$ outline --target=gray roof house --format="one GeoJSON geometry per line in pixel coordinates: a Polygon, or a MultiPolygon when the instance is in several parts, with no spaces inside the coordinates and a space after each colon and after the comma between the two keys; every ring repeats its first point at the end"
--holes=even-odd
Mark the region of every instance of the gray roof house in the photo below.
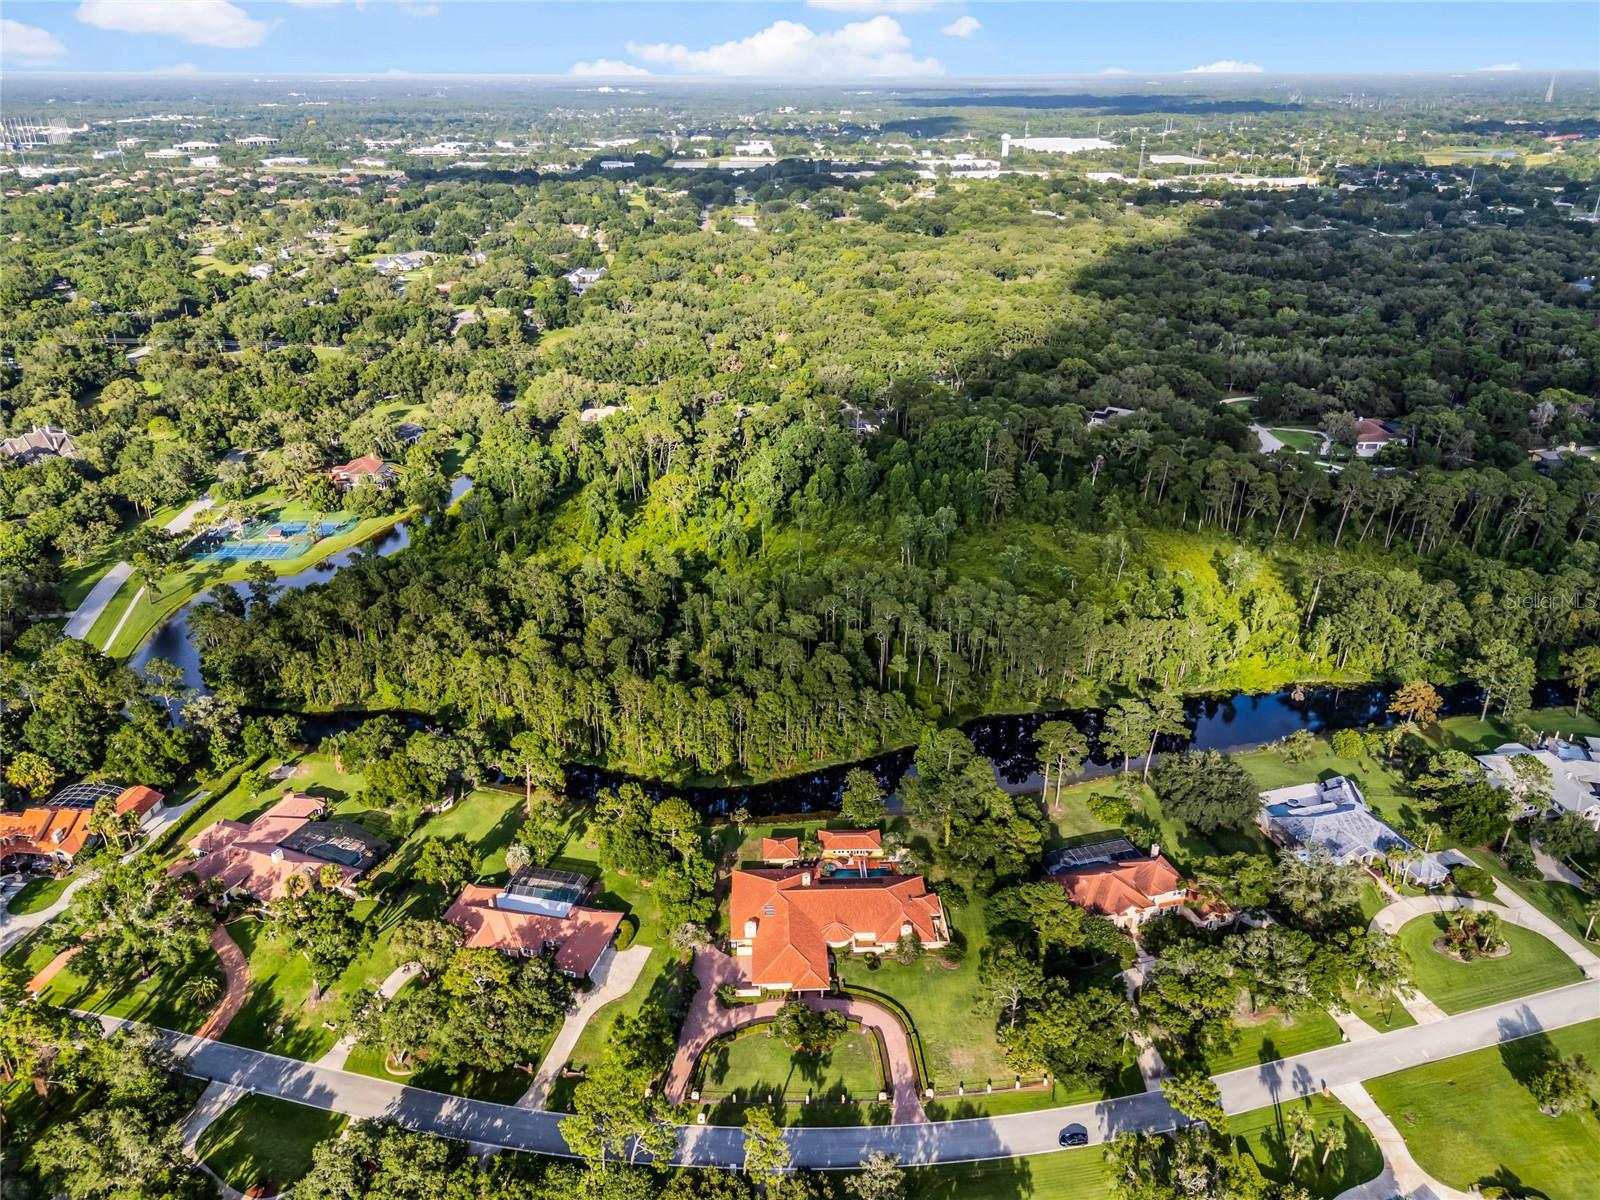
{"type": "Polygon", "coordinates": [[[1586,738],[1583,745],[1553,736],[1542,741],[1536,750],[1521,743],[1505,743],[1489,754],[1477,755],[1476,759],[1494,786],[1504,788],[1512,777],[1511,759],[1519,755],[1528,754],[1549,768],[1551,781],[1551,816],[1567,812],[1577,813],[1600,830],[1600,738],[1586,738]]]}
{"type": "Polygon", "coordinates": [[[22,465],[27,465],[50,458],[59,457],[73,459],[81,457],[70,435],[63,430],[46,425],[42,426],[35,425],[29,432],[15,437],[0,440],[0,453],[12,458],[22,465]]]}
{"type": "MultiPolygon", "coordinates": [[[[1263,806],[1257,818],[1262,828],[1275,843],[1307,853],[1314,848],[1324,849],[1337,863],[1369,865],[1401,848],[1417,849],[1415,845],[1372,812],[1355,781],[1342,776],[1261,792],[1263,806]]],[[[1443,885],[1450,871],[1435,854],[1424,854],[1410,866],[1410,878],[1427,889],[1443,885]]]]}

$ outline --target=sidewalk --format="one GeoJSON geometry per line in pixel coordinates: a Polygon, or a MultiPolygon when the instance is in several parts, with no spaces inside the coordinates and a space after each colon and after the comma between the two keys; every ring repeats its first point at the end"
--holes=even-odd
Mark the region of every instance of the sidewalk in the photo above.
{"type": "Polygon", "coordinates": [[[1397,1196],[1412,1200],[1479,1200],[1476,1196],[1452,1188],[1433,1179],[1417,1164],[1399,1131],[1362,1085],[1355,1083],[1332,1087],[1332,1092],[1366,1127],[1383,1153],[1386,1168],[1376,1179],[1345,1191],[1336,1200],[1393,1200],[1397,1196]]]}

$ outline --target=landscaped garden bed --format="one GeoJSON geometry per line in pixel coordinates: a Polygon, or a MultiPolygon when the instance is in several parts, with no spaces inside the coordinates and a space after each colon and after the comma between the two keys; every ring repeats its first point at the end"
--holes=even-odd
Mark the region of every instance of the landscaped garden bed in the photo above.
{"type": "Polygon", "coordinates": [[[1582,971],[1559,949],[1539,934],[1505,922],[1498,927],[1509,951],[1500,957],[1476,957],[1467,962],[1435,950],[1435,945],[1449,926],[1445,914],[1433,914],[1414,918],[1399,931],[1398,939],[1410,957],[1417,990],[1448,1013],[1457,1013],[1565,985],[1582,978],[1582,971]]]}

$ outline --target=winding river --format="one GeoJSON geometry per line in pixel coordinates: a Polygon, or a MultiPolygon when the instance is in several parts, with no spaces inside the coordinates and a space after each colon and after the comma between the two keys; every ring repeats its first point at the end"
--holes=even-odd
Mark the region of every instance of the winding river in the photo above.
{"type": "MultiPolygon", "coordinates": [[[[1190,697],[1183,701],[1188,737],[1163,738],[1157,749],[1168,752],[1189,748],[1237,751],[1274,742],[1302,728],[1317,732],[1392,724],[1387,710],[1396,689],[1392,684],[1364,684],[1341,687],[1306,686],[1269,693],[1190,697]]],[[[567,767],[567,792],[583,799],[632,781],[654,797],[680,795],[706,816],[727,816],[742,806],[758,818],[835,809],[847,773],[857,767],[871,770],[886,790],[892,791],[912,764],[913,750],[905,748],[760,784],[725,787],[680,786],[581,764],[567,767]]],[[[1036,730],[1046,720],[1068,720],[1084,730],[1097,750],[1084,775],[1107,775],[1116,768],[1097,748],[1103,712],[1094,708],[977,718],[962,726],[979,752],[994,762],[999,783],[1013,794],[1038,790],[1041,785],[1036,763],[1036,730]]],[[[214,587],[197,595],[161,624],[131,658],[136,671],[158,656],[181,666],[188,687],[205,692],[197,649],[189,636],[188,613],[214,592],[214,587]]],[[[390,556],[410,544],[410,532],[403,520],[370,539],[276,582],[280,589],[299,589],[328,580],[336,571],[366,555],[390,556]]],[[[340,729],[351,729],[373,713],[306,714],[302,719],[307,736],[314,740],[340,729]]],[[[1444,715],[1477,714],[1482,692],[1469,683],[1440,688],[1444,715]]],[[[1546,707],[1573,703],[1570,689],[1547,682],[1536,686],[1532,705],[1546,707]]],[[[452,506],[472,487],[471,477],[461,476],[451,483],[452,506]]],[[[428,723],[421,715],[396,714],[419,729],[428,723]]],[[[244,594],[246,583],[221,584],[244,594]]]]}

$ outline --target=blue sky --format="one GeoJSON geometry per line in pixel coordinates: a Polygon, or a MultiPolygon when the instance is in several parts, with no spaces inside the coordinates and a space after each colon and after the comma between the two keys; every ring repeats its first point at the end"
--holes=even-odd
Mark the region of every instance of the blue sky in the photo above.
{"type": "Polygon", "coordinates": [[[939,75],[957,78],[1122,72],[1140,75],[1210,69],[1268,73],[1600,69],[1600,6],[1593,3],[1330,3],[1265,0],[1255,3],[991,3],[980,0],[819,0],[782,4],[715,2],[612,3],[603,0],[561,3],[491,0],[6,0],[0,25],[0,63],[11,70],[364,73],[569,74],[826,78],[939,75]]]}

